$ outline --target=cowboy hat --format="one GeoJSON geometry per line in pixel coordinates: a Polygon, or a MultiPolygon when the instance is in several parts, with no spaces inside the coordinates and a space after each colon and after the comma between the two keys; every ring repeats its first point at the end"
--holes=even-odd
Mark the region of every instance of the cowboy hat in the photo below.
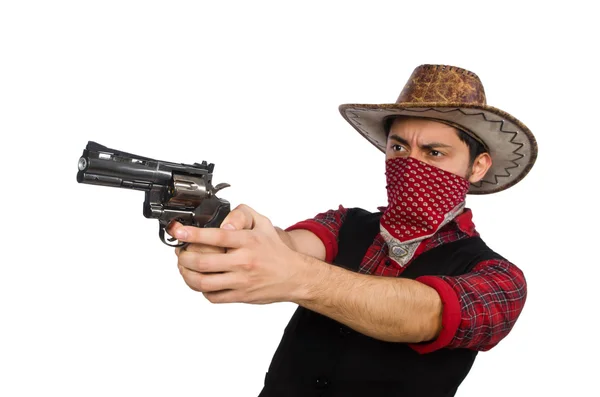
{"type": "Polygon", "coordinates": [[[396,116],[408,116],[426,118],[448,124],[462,130],[484,145],[492,160],[492,165],[482,180],[471,185],[468,194],[487,194],[502,191],[514,185],[525,177],[532,167],[537,157],[537,143],[531,131],[520,121],[513,116],[499,109],[487,105],[483,86],[477,75],[465,69],[444,65],[420,65],[414,70],[395,103],[389,104],[344,104],[339,107],[340,113],[359,133],[382,151],[386,151],[386,133],[384,126],[386,119],[396,116]]]}

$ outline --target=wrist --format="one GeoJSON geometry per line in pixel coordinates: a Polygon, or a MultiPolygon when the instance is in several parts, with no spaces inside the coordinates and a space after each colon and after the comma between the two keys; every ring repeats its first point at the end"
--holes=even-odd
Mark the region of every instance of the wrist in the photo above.
{"type": "Polygon", "coordinates": [[[290,301],[299,305],[303,306],[310,302],[314,302],[323,293],[319,292],[324,290],[333,266],[307,255],[296,253],[295,260],[297,264],[298,271],[294,280],[295,286],[291,291],[290,301]]]}

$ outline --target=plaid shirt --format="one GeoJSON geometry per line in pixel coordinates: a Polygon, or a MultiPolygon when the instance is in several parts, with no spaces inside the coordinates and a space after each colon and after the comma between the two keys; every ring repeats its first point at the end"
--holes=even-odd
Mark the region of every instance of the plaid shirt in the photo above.
{"type": "MultiPolygon", "coordinates": [[[[526,299],[526,282],[522,271],[507,260],[493,260],[480,261],[469,273],[458,276],[423,276],[415,279],[437,290],[443,304],[442,321],[442,330],[436,340],[425,343],[408,344],[419,353],[427,353],[443,348],[465,348],[482,351],[489,350],[501,341],[511,330],[522,310],[526,299]]],[[[472,220],[472,211],[467,209],[430,238],[421,242],[412,260],[404,268],[389,260],[387,245],[380,234],[376,236],[361,263],[359,272],[379,276],[397,277],[420,254],[443,244],[478,235],[472,220]]],[[[315,218],[297,223],[285,230],[305,229],[315,233],[323,242],[326,248],[326,262],[330,262],[337,256],[339,231],[348,210],[340,206],[338,210],[332,210],[319,214],[315,218]]]]}

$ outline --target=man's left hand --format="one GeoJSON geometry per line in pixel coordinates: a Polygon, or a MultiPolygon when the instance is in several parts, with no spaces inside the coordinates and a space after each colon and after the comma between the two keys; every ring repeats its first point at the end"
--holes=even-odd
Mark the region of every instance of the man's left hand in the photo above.
{"type": "Polygon", "coordinates": [[[269,219],[245,205],[241,205],[229,213],[219,228],[198,228],[175,223],[168,232],[182,242],[190,243],[186,249],[177,249],[178,266],[185,281],[192,289],[202,292],[211,303],[239,302],[261,304],[284,301],[292,301],[301,294],[303,277],[306,273],[306,262],[283,242],[269,219]],[[225,248],[224,252],[207,252],[203,249],[194,248],[212,246],[225,248]]]}

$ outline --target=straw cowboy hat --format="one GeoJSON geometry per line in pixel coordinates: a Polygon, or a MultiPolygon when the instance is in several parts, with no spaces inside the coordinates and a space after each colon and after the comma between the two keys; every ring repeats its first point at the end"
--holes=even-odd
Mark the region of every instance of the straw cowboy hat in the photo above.
{"type": "Polygon", "coordinates": [[[502,191],[514,185],[525,177],[532,167],[537,157],[537,144],[535,138],[529,129],[512,115],[486,104],[486,99],[483,86],[477,75],[467,70],[452,66],[442,65],[421,65],[415,69],[395,103],[389,104],[344,104],[339,107],[341,114],[355,129],[375,146],[385,153],[386,136],[384,125],[387,118],[395,116],[410,116],[431,119],[451,125],[464,131],[484,145],[492,159],[492,166],[481,181],[470,185],[469,194],[487,194],[502,191]]]}

